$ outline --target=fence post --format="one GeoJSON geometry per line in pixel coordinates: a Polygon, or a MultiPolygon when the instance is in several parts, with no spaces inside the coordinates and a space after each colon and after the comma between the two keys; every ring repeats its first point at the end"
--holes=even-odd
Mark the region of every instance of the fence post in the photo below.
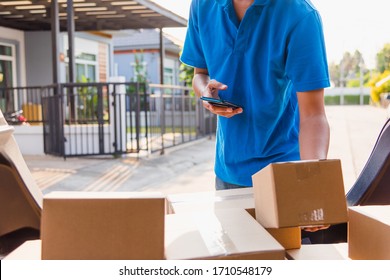
{"type": "Polygon", "coordinates": [[[164,143],[165,125],[165,105],[164,96],[165,92],[164,88],[161,88],[160,98],[160,118],[161,136],[161,150],[160,154],[163,155],[165,152],[164,147],[164,143]]]}

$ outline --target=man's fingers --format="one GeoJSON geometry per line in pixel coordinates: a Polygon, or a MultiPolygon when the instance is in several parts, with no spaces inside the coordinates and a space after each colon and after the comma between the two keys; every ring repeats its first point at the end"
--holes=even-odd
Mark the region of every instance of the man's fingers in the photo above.
{"type": "Polygon", "coordinates": [[[234,116],[243,112],[243,109],[241,108],[234,109],[230,108],[224,108],[216,106],[214,106],[204,101],[204,107],[210,111],[211,112],[218,115],[229,118],[234,116]]]}
{"type": "Polygon", "coordinates": [[[303,230],[309,232],[316,232],[316,231],[328,229],[331,226],[327,225],[321,225],[317,226],[307,227],[302,227],[303,230]]]}

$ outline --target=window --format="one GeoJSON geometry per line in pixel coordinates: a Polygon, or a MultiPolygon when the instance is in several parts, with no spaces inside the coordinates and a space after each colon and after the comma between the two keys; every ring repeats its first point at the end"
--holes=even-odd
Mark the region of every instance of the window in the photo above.
{"type": "Polygon", "coordinates": [[[164,68],[164,82],[165,84],[174,85],[174,81],[173,70],[172,68],[164,68]]]}
{"type": "Polygon", "coordinates": [[[0,44],[0,87],[11,87],[16,85],[15,78],[16,78],[15,59],[15,48],[13,45],[9,45],[1,43],[0,44]]]}
{"type": "Polygon", "coordinates": [[[15,46],[2,43],[0,43],[0,109],[4,112],[13,111],[17,105],[15,100],[13,94],[9,91],[4,90],[4,88],[16,86],[16,69],[15,46]]]}
{"type": "Polygon", "coordinates": [[[96,70],[97,66],[96,55],[92,54],[84,53],[82,53],[76,56],[76,81],[84,82],[85,81],[82,79],[87,79],[88,82],[96,82],[97,80],[96,70]]]}
{"type": "MultiPolygon", "coordinates": [[[[76,82],[96,82],[97,80],[97,56],[93,54],[83,53],[81,53],[75,57],[76,70],[76,82]]],[[[67,64],[66,69],[67,80],[69,83],[68,70],[68,66],[67,64]]]]}

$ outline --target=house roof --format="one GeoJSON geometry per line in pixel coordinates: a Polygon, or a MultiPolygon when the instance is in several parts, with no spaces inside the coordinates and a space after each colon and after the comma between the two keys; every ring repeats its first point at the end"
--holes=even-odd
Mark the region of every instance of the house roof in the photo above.
{"type": "MultiPolygon", "coordinates": [[[[121,32],[114,35],[113,38],[114,49],[117,51],[136,50],[143,49],[141,50],[155,49],[159,49],[160,42],[159,31],[152,29],[144,29],[146,30],[130,31],[131,32],[125,31],[121,32]]],[[[167,34],[164,34],[164,44],[166,49],[175,52],[179,53],[181,49],[183,43],[167,34]]]]}
{"type": "MultiPolygon", "coordinates": [[[[185,19],[158,5],[150,1],[146,0],[73,0],[75,24],[75,31],[117,30],[130,29],[176,27],[185,27],[187,23],[185,19]]],[[[51,30],[51,25],[50,11],[51,9],[51,0],[40,0],[18,1],[11,0],[7,1],[0,1],[0,26],[28,31],[39,30],[51,30]]],[[[63,31],[67,29],[67,0],[57,0],[59,4],[60,30],[63,31]]]]}

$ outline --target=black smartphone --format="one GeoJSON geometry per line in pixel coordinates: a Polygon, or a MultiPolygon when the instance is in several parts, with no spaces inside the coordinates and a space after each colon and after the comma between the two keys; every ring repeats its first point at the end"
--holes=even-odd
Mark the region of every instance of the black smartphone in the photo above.
{"type": "Polygon", "coordinates": [[[226,108],[231,108],[235,109],[239,108],[243,108],[243,107],[237,104],[235,104],[225,100],[208,97],[203,96],[199,98],[201,99],[201,100],[209,102],[211,105],[226,108]]]}

